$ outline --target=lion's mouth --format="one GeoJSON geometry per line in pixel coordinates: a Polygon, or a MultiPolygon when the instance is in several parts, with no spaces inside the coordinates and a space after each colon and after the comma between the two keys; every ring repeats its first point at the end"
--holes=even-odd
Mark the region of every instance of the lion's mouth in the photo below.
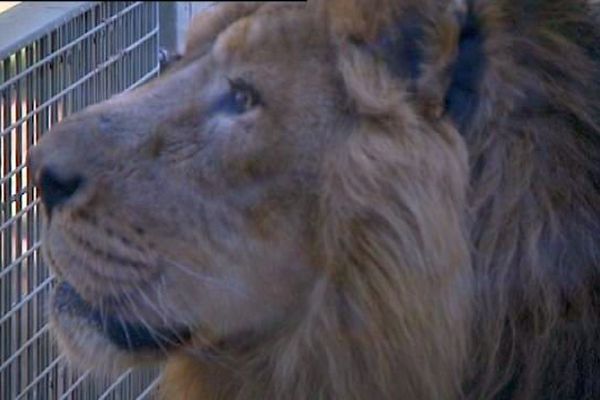
{"type": "Polygon", "coordinates": [[[73,318],[77,318],[85,321],[86,325],[95,330],[111,341],[114,345],[123,350],[132,351],[165,350],[181,345],[191,338],[191,331],[187,328],[156,328],[140,324],[125,321],[113,315],[102,313],[83,299],[75,289],[67,281],[59,282],[55,289],[51,306],[53,311],[58,315],[63,315],[73,318]]]}

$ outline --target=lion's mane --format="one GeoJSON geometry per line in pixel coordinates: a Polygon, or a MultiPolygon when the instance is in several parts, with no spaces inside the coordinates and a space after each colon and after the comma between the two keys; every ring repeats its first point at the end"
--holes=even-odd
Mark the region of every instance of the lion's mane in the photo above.
{"type": "MultiPolygon", "coordinates": [[[[229,392],[244,398],[404,398],[408,399],[493,398],[594,398],[600,395],[598,372],[600,345],[597,281],[600,259],[600,31],[596,15],[585,1],[475,1],[471,2],[385,1],[333,0],[319,4],[319,13],[338,47],[338,64],[364,134],[356,134],[327,164],[319,228],[323,241],[322,255],[331,273],[315,288],[310,311],[301,328],[252,353],[248,381],[229,392]],[[443,153],[428,146],[429,129],[440,131],[448,118],[453,121],[468,150],[468,170],[449,160],[464,149],[449,136],[443,153]],[[400,21],[417,30],[419,54],[407,43],[379,40],[381,33],[400,21]],[[399,83],[410,89],[412,109],[403,109],[396,94],[399,83]],[[404,47],[398,56],[418,57],[416,70],[393,58],[393,46],[404,47]],[[390,133],[399,129],[412,132],[401,140],[390,133]],[[269,377],[256,373],[267,366],[275,372],[269,377]],[[376,61],[378,54],[388,67],[384,72],[376,61]],[[374,58],[364,58],[364,51],[373,51],[374,58]]],[[[186,381],[205,372],[181,360],[167,369],[167,379],[186,381]]],[[[206,398],[220,397],[209,390],[206,398]]]]}

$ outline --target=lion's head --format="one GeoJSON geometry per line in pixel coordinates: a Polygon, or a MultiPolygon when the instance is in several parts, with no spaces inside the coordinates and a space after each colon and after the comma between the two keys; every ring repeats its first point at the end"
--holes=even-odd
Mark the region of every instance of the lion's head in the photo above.
{"type": "Polygon", "coordinates": [[[217,398],[373,398],[450,399],[462,392],[473,311],[474,291],[467,220],[467,188],[470,177],[466,144],[477,150],[486,143],[466,134],[490,128],[491,109],[513,110],[513,92],[493,91],[511,72],[511,61],[486,60],[486,52],[507,50],[505,42],[487,38],[503,28],[502,16],[490,2],[468,7],[463,1],[383,1],[335,0],[305,4],[226,4],[213,7],[194,20],[183,58],[163,76],[136,90],[113,98],[66,119],[43,138],[30,155],[30,167],[43,198],[47,216],[44,252],[59,281],[52,300],[51,319],[61,345],[75,362],[111,371],[142,362],[167,359],[166,397],[185,392],[217,398]]]}

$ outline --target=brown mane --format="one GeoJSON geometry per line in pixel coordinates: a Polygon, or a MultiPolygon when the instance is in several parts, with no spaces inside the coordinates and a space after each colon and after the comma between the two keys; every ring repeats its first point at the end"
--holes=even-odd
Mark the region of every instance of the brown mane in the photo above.
{"type": "MultiPolygon", "coordinates": [[[[460,133],[467,144],[471,169],[469,175],[458,166],[448,174],[455,182],[430,181],[422,172],[418,156],[440,161],[427,167],[454,168],[444,154],[434,154],[422,140],[427,134],[414,118],[440,119],[460,38],[460,28],[454,17],[466,4],[443,6],[433,1],[384,1],[338,0],[318,3],[319,15],[340,47],[337,61],[356,111],[365,119],[348,143],[327,163],[321,224],[324,256],[332,277],[322,280],[311,298],[311,311],[298,329],[254,354],[257,373],[269,365],[273,373],[252,381],[259,387],[238,387],[240,399],[267,392],[266,398],[489,398],[578,398],[600,390],[594,379],[594,357],[598,350],[598,322],[595,286],[600,250],[596,240],[600,231],[599,196],[600,162],[599,30],[584,1],[515,2],[511,1],[480,1],[471,6],[485,37],[485,68],[478,87],[480,103],[460,133]],[[393,81],[372,61],[346,43],[368,43],[406,13],[425,22],[424,60],[413,102],[421,114],[399,109],[393,81]],[[467,201],[460,192],[426,202],[424,193],[435,184],[461,189],[470,175],[467,201]],[[431,282],[426,268],[440,268],[441,263],[457,267],[431,282]],[[456,222],[464,211],[469,211],[470,241],[456,222]],[[389,133],[414,130],[422,137],[398,138],[389,133]],[[474,275],[463,253],[470,246],[474,275]],[[349,321],[344,310],[354,310],[349,321]],[[398,119],[407,126],[393,126],[398,119]],[[429,265],[423,260],[438,257],[429,265]]],[[[175,363],[167,373],[167,381],[185,380],[186,374],[175,363]]],[[[461,147],[448,138],[447,150],[460,154],[461,147]]]]}

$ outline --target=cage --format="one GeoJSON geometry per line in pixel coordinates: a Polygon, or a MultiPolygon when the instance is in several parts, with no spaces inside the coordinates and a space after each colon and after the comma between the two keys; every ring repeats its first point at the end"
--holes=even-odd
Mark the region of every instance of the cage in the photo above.
{"type": "Polygon", "coordinates": [[[19,4],[0,14],[0,163],[0,399],[149,399],[157,385],[158,370],[152,369],[130,370],[116,379],[100,379],[87,371],[75,371],[65,362],[49,332],[46,315],[46,303],[53,284],[53,277],[40,255],[40,210],[36,190],[27,178],[26,153],[57,121],[89,105],[138,86],[159,74],[159,2],[107,2],[29,2],[19,4]]]}

